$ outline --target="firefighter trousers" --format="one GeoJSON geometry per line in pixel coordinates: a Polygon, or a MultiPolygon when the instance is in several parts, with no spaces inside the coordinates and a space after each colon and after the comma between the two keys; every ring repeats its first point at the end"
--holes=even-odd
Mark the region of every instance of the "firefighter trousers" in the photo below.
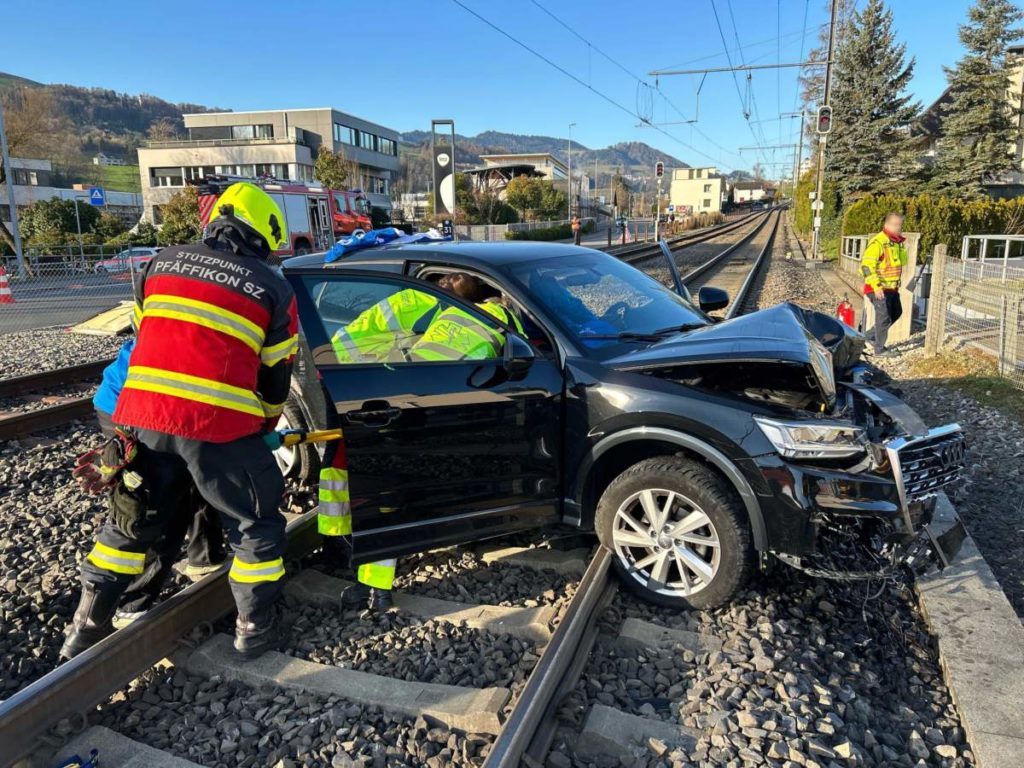
{"type": "Polygon", "coordinates": [[[202,499],[218,512],[234,556],[228,580],[240,615],[253,622],[265,621],[280,590],[284,572],[283,557],[286,545],[284,517],[278,512],[285,484],[272,453],[258,434],[225,443],[208,443],[147,430],[136,430],[142,447],[139,465],[151,510],[133,538],[127,537],[108,520],[83,566],[82,581],[123,594],[130,580],[145,574],[146,553],[167,531],[182,508],[182,498],[193,483],[202,499]]]}

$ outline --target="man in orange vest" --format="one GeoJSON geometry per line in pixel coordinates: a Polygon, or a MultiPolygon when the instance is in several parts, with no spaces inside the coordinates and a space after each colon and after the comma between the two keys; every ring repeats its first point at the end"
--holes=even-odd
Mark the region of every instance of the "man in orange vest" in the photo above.
{"type": "Polygon", "coordinates": [[[886,215],[882,232],[870,239],[861,259],[861,272],[864,279],[865,302],[873,307],[875,320],[873,334],[875,356],[883,356],[889,328],[903,315],[899,291],[901,285],[903,269],[909,261],[902,233],[903,215],[893,212],[886,215]]]}
{"type": "Polygon", "coordinates": [[[571,223],[572,233],[573,231],[574,243],[576,245],[581,245],[581,225],[578,216],[574,216],[571,223]]]}

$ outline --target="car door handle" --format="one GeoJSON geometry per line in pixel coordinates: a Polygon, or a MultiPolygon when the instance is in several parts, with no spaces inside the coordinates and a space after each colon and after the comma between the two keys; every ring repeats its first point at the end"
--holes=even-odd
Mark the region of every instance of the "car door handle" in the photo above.
{"type": "Polygon", "coordinates": [[[398,419],[401,415],[401,409],[385,403],[368,403],[363,408],[346,413],[346,418],[350,421],[373,427],[385,426],[398,419]]]}

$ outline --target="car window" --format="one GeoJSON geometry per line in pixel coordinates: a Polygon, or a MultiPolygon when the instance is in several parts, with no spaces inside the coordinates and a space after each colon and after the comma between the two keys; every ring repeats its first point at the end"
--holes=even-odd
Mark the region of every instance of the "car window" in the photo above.
{"type": "Polygon", "coordinates": [[[313,349],[314,361],[319,365],[385,364],[389,365],[442,363],[455,361],[495,359],[503,353],[506,332],[492,318],[503,322],[507,311],[498,305],[480,304],[476,313],[464,309],[440,290],[426,285],[422,289],[366,277],[336,276],[325,278],[310,276],[303,281],[316,312],[318,320],[329,343],[313,349]]]}

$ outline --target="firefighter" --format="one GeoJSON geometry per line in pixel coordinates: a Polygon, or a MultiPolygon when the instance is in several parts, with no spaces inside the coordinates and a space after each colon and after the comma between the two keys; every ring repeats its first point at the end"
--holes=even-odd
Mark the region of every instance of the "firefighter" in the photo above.
{"type": "Polygon", "coordinates": [[[874,310],[873,349],[875,356],[883,356],[889,328],[902,316],[903,309],[901,304],[900,291],[903,268],[908,262],[908,253],[904,244],[905,238],[902,234],[903,215],[893,212],[886,215],[882,231],[869,240],[861,259],[861,272],[864,278],[865,305],[870,304],[874,310]]]}
{"type": "Polygon", "coordinates": [[[411,340],[418,331],[422,333],[428,326],[438,303],[437,298],[427,293],[412,289],[406,289],[387,297],[363,312],[354,320],[332,336],[332,346],[340,363],[376,362],[388,360],[396,356],[399,360],[404,343],[411,340]]]}
{"type": "MultiPolygon", "coordinates": [[[[410,289],[400,293],[414,293],[434,301],[425,313],[417,313],[427,302],[407,297],[396,300],[401,294],[391,296],[360,315],[346,330],[380,328],[376,318],[396,318],[391,327],[394,338],[403,338],[411,334],[411,327],[420,323],[424,316],[430,317],[430,324],[408,354],[412,361],[440,360],[485,359],[497,357],[504,344],[504,336],[457,307],[436,311],[437,299],[410,289]],[[406,312],[402,312],[402,307],[416,307],[406,312]]],[[[338,567],[347,567],[352,555],[351,535],[352,531],[347,460],[342,441],[328,446],[320,476],[318,530],[324,537],[325,555],[338,567]]],[[[344,608],[353,608],[364,603],[368,606],[364,616],[386,611],[392,608],[392,589],[398,560],[388,559],[360,565],[357,571],[357,583],[345,589],[340,597],[344,608]]],[[[512,312],[488,296],[485,284],[476,277],[460,272],[444,275],[438,281],[438,285],[522,333],[522,324],[512,312]]],[[[346,340],[363,349],[369,349],[368,339],[358,332],[348,335],[346,340]]],[[[379,349],[391,343],[374,341],[379,349]]]]}
{"type": "Polygon", "coordinates": [[[131,579],[143,573],[146,550],[161,536],[183,492],[193,483],[204,500],[219,511],[233,554],[228,580],[238,609],[234,648],[249,657],[276,646],[280,635],[272,611],[284,575],[285,521],[278,508],[284,489],[283,478],[262,433],[273,428],[283,410],[298,342],[295,298],[288,284],[266,263],[271,252],[288,244],[284,217],[273,199],[253,184],[239,183],[230,186],[216,202],[202,243],[164,249],[151,260],[135,289],[134,323],[138,336],[113,419],[133,432],[118,431],[114,445],[123,450],[123,459],[109,466],[128,465],[137,454],[142,490],[151,501],[147,514],[126,532],[110,515],[82,566],[83,592],[61,655],[68,659],[109,634],[116,602],[131,579]]]}

